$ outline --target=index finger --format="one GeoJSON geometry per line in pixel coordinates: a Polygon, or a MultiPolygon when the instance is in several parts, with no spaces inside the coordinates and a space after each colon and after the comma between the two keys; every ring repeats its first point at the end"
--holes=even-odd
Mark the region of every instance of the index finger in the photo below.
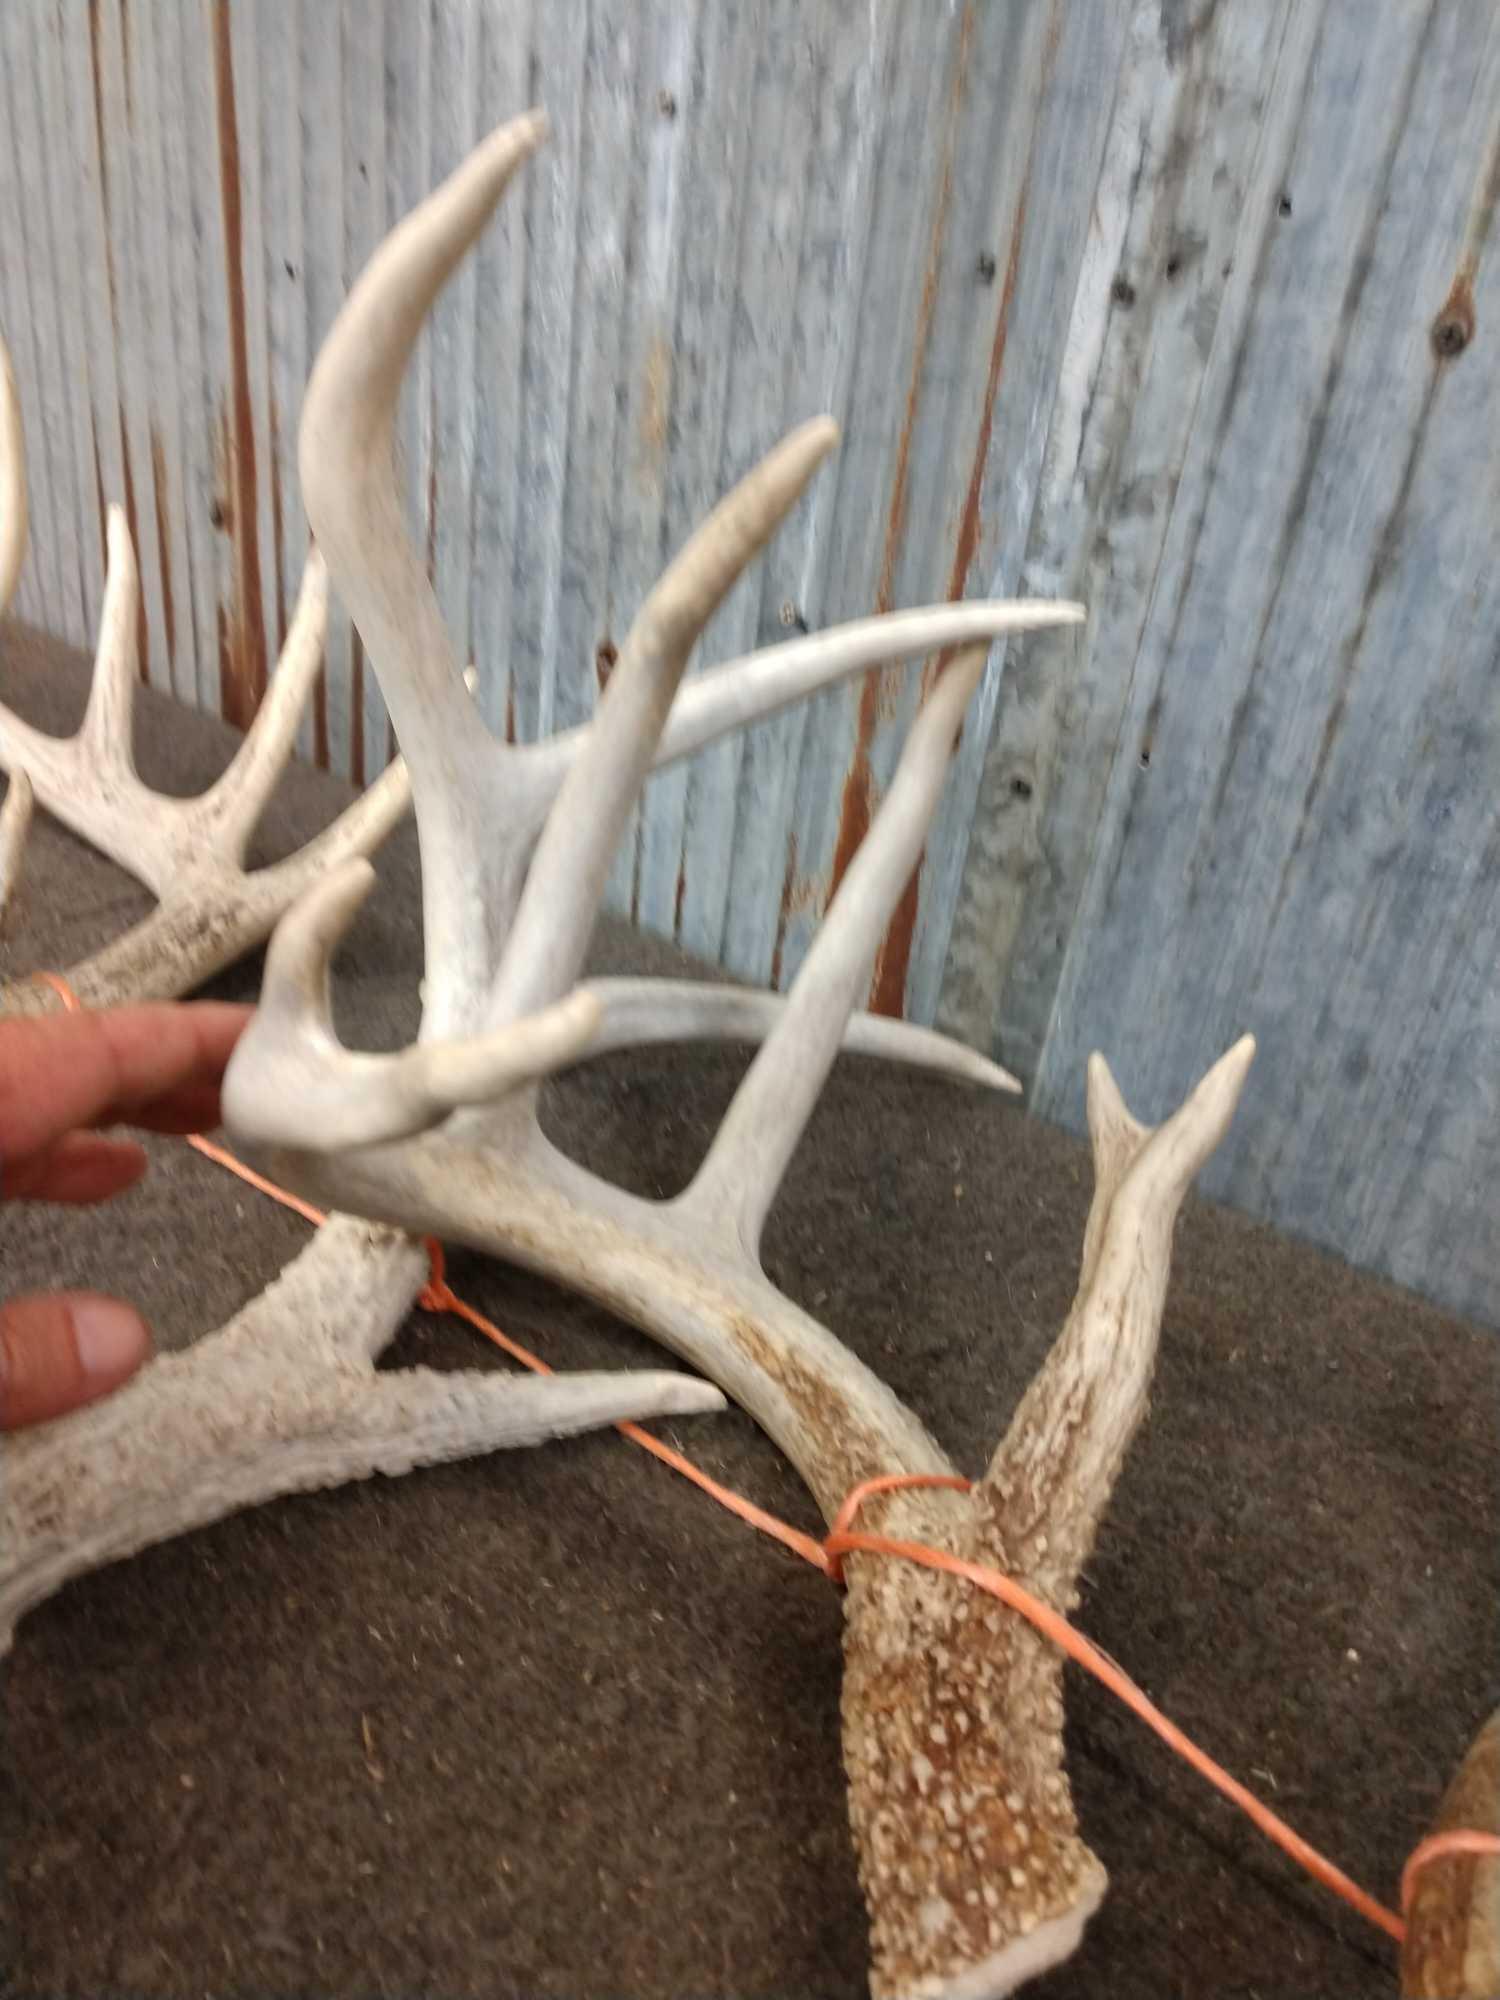
{"type": "Polygon", "coordinates": [[[173,1099],[188,1095],[206,1111],[216,1111],[216,1091],[229,1056],[253,1013],[248,1006],[205,1002],[137,1005],[102,1011],[0,1021],[0,1155],[23,1157],[77,1127],[122,1122],[151,1126],[157,1108],[170,1116],[173,1099]]]}

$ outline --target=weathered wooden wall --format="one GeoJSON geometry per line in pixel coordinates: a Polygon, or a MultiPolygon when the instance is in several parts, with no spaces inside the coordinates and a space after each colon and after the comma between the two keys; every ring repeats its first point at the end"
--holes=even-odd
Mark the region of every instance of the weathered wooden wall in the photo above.
{"type": "MultiPolygon", "coordinates": [[[[827,407],[844,423],[843,453],[712,631],[705,664],[785,630],[949,595],[1068,592],[1091,604],[1088,631],[992,662],[921,877],[886,940],[874,997],[993,1046],[1031,1080],[1038,1109],[1076,1123],[1086,1050],[1106,1047],[1142,1111],[1157,1113],[1241,1026],[1264,1041],[1253,1089],[1210,1183],[1216,1191],[1469,1310],[1500,1319],[1500,1033],[1496,646],[1500,459],[1490,232],[1500,171],[1500,10],[1485,0],[1374,7],[1350,0],[420,0],[9,0],[0,13],[0,312],[28,411],[36,525],[19,612],[84,642],[100,605],[103,501],[123,499],[141,552],[150,679],[239,719],[251,711],[294,595],[306,540],[294,465],[301,383],[345,287],[380,234],[494,121],[542,100],[555,135],[440,306],[402,407],[409,504],[455,638],[478,663],[487,717],[525,739],[583,717],[643,589],[693,520],[790,422],[827,407]]],[[[751,979],[786,985],[892,768],[916,686],[899,672],[819,701],[654,782],[614,880],[614,903],[751,979]]],[[[379,690],[343,624],[307,752],[368,778],[390,750],[379,690]]]]}

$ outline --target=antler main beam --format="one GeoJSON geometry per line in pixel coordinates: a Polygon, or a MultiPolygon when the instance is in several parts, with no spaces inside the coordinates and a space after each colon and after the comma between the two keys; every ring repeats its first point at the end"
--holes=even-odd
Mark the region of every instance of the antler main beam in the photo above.
{"type": "MultiPolygon", "coordinates": [[[[497,132],[377,251],[323,349],[303,411],[302,476],[314,529],[355,617],[411,763],[423,854],[429,1002],[421,1036],[429,1053],[561,1001],[577,976],[612,845],[650,766],[844,672],[919,649],[935,618],[876,621],[704,677],[673,699],[695,633],[832,440],[826,425],[797,431],[724,503],[651,594],[587,731],[526,752],[484,740],[467,705],[435,598],[401,524],[388,433],[401,374],[427,308],[544,127],[534,115],[497,132]]],[[[955,606],[966,648],[938,678],[913,727],[895,778],[791,991],[728,1113],[697,1178],[675,1202],[647,1203],[584,1172],[542,1136],[530,1092],[452,1112],[414,1134],[402,1091],[388,1090],[385,1140],[335,1154],[275,1081],[291,1048],[328,1065],[327,1088],[349,1087],[358,1057],[328,1044],[319,1002],[334,936],[325,928],[288,980],[274,960],[267,1008],[238,1051],[225,1086],[229,1121],[282,1178],[315,1198],[501,1254],[597,1299],[686,1357],[750,1411],[789,1455],[830,1519],[854,1484],[879,1473],[948,1473],[947,1457],[877,1376],[765,1278],[757,1255],[761,1227],[922,845],[989,641],[1002,634],[1078,621],[1076,605],[955,606]]],[[[1063,1760],[1060,1662],[1026,1626],[976,1610],[954,1580],[858,1556],[849,1560],[844,1726],[852,1821],[870,1910],[876,1995],[977,2000],[1007,1993],[1071,1952],[1104,1887],[1104,1869],[1078,1838],[1063,1760]]],[[[1220,1061],[1175,1116],[1154,1133],[1130,1118],[1101,1060],[1089,1072],[1096,1183],[1075,1308],[975,1491],[899,1493],[871,1502],[872,1526],[999,1565],[1066,1609],[1122,1456],[1146,1403],[1178,1204],[1227,1124],[1254,1050],[1247,1038],[1220,1061]]],[[[627,997],[637,1015],[651,1000],[638,986],[627,997]]]]}

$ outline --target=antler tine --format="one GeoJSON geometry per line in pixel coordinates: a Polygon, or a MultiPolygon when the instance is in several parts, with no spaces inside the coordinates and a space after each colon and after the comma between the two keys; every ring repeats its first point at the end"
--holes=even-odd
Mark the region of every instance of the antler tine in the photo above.
{"type": "Polygon", "coordinates": [[[252,722],[233,759],[200,802],[206,818],[214,819],[242,863],[256,824],[279,781],[294,746],[297,729],[308,698],[322,668],[328,621],[329,588],[326,564],[315,547],[309,549],[293,617],[274,673],[252,722]]]}
{"type": "Polygon", "coordinates": [[[349,862],[308,892],[277,928],[268,952],[260,1008],[231,1060],[223,1091],[226,1117],[242,1137],[264,1144],[295,1144],[312,1130],[322,1152],[401,1138],[429,1127],[460,1105],[491,1102],[577,1060],[586,1050],[604,1011],[598,997],[580,990],[541,1013],[467,1040],[412,1044],[396,1054],[358,1054],[345,1048],[334,1033],[329,978],[331,955],[375,882],[368,861],[349,862]]]}
{"type": "Polygon", "coordinates": [[[1215,1063],[1172,1117],[1156,1129],[1144,1127],[1129,1115],[1103,1057],[1095,1053],[1089,1064],[1089,1116],[1096,1180],[1086,1234],[1079,1289],[1071,1312],[1046,1361],[1029,1386],[981,1486],[1010,1524],[1005,1554],[1060,1604],[1077,1603],[1077,1582],[1130,1440],[1145,1412],[1168,1276],[1173,1226],[1183,1195],[1228,1128],[1255,1054],[1255,1039],[1246,1034],[1215,1063]]]}
{"type": "Polygon", "coordinates": [[[562,784],[537,847],[495,982],[487,1016],[496,1024],[558,997],[578,977],[619,836],[647,774],[693,646],[709,618],[745,566],[765,544],[838,439],[837,425],[827,418],[813,420],[791,433],[716,507],[661,577],[638,614],[584,741],[562,784]]]}
{"type": "MultiPolygon", "coordinates": [[[[514,902],[522,859],[514,828],[498,822],[487,804],[489,775],[506,753],[483,729],[465,692],[437,601],[404,526],[394,470],[393,418],[403,372],[430,305],[489,215],[511,177],[545,136],[545,119],[532,113],[492,133],[376,250],[342,308],[318,356],[305,396],[299,436],[299,467],[308,518],[372,661],[412,775],[423,858],[423,893],[428,962],[423,1034],[446,1035],[476,1024],[514,902]]],[[[506,777],[524,788],[525,763],[511,756],[506,777]]],[[[527,846],[536,820],[520,805],[527,846]]]]}
{"type": "MultiPolygon", "coordinates": [[[[139,674],[138,646],[140,587],[136,557],[125,514],[119,506],[112,503],[107,511],[106,540],[107,559],[106,580],[90,694],[79,738],[81,751],[100,773],[106,773],[130,790],[136,789],[132,734],[133,697],[139,674]]],[[[154,889],[160,884],[145,876],[154,889]]]]}
{"type": "Polygon", "coordinates": [[[17,387],[8,350],[0,339],[0,615],[4,614],[12,600],[26,552],[28,529],[28,506],[24,438],[17,387]]]}
{"type": "MultiPolygon", "coordinates": [[[[771,1033],[789,1005],[784,997],[751,989],[658,978],[603,977],[584,981],[577,990],[595,995],[601,1003],[603,1019],[588,1052],[593,1056],[624,1049],[679,1042],[733,1040],[759,1044],[771,1033]]],[[[895,1062],[1002,1092],[1018,1093],[1023,1086],[1009,1072],[964,1044],[935,1031],[900,1020],[860,1012],[851,1015],[844,1029],[841,1051],[895,1062]]]]}
{"type": "Polygon", "coordinates": [[[754,1257],[768,1210],[842,1041],[847,1018],[868,977],[892,911],[916,864],[947,774],[950,756],[967,707],[984,671],[986,648],[968,648],[941,674],[913,723],[890,789],[852,861],[795,981],[785,1010],[736,1093],[698,1175],[681,1199],[683,1207],[730,1222],[746,1251],[754,1257]]]}
{"type": "Polygon", "coordinates": [[[33,812],[34,794],[31,782],[24,772],[18,770],[12,774],[3,807],[0,811],[0,926],[10,912],[22,868],[25,847],[33,812]]]}
{"type": "MultiPolygon", "coordinates": [[[[722,736],[760,722],[797,701],[866,670],[1016,634],[1081,623],[1087,615],[1078,603],[987,600],[925,607],[858,620],[737,657],[690,680],[681,688],[661,733],[654,760],[656,768],[699,751],[722,736]]],[[[592,724],[583,724],[531,747],[531,754],[558,785],[592,724]]]]}

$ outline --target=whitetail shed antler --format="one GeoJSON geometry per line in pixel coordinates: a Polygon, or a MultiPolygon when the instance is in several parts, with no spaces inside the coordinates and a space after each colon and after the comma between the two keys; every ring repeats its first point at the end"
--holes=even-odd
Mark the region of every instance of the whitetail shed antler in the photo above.
{"type": "MultiPolygon", "coordinates": [[[[600,756],[594,724],[521,751],[487,745],[516,820],[487,846],[477,826],[474,869],[487,868],[493,939],[470,873],[429,869],[428,898],[442,907],[429,954],[424,1041],[396,1057],[356,1057],[337,1051],[321,1004],[329,927],[345,922],[371,876],[363,856],[406,808],[405,767],[394,767],[320,839],[276,867],[247,874],[243,849],[290,751],[297,715],[319,664],[328,585],[321,559],[310,555],[297,615],[266,701],[230,770],[199,801],[154,796],[134,775],[129,734],[136,623],[136,568],[122,516],[110,519],[110,571],[91,701],[77,737],[52,739],[0,708],[0,762],[13,781],[0,822],[0,888],[14,877],[34,780],[40,802],[154,888],[161,902],[147,922],[65,977],[87,1005],[183,993],[263,939],[294,897],[313,889],[278,935],[268,1007],[279,1066],[266,1088],[300,1094],[337,1146],[423,1127],[456,1105],[495,1100],[584,1052],[684,1036],[760,1039],[786,1010],[777,998],[711,986],[622,979],[597,981],[486,1023],[471,1002],[484,994],[483,956],[510,925],[507,898],[563,785],[592,787],[600,756]],[[435,1038],[434,1023],[476,1030],[458,1050],[435,1038]],[[288,1014],[288,989],[305,1001],[288,1014]]],[[[373,1364],[416,1299],[429,1268],[425,1249],[402,1230],[336,1215],[269,1290],[190,1350],[158,1359],[116,1396],[7,1444],[0,1500],[0,1652],[23,1613],[76,1573],[275,1494],[635,1418],[718,1410],[724,1397],[707,1382],[656,1372],[580,1375],[519,1383],[509,1376],[374,1372],[373,1364]]],[[[867,621],[737,663],[684,693],[643,753],[663,762],[839,677],[911,652],[1005,630],[1016,614],[1006,607],[966,606],[867,621]]],[[[1003,1070],[940,1035],[859,1016],[847,1023],[845,1046],[1011,1089],[1003,1070]]],[[[26,491],[19,411],[8,367],[0,372],[0,576],[9,591],[24,555],[26,491]]],[[[483,755],[478,720],[458,675],[449,686],[438,661],[444,727],[472,775],[483,755]]],[[[48,1011],[61,1004],[51,988],[21,980],[0,990],[0,1013],[48,1011]]],[[[416,731],[432,800],[431,742],[416,731]]],[[[578,950],[593,917],[581,904],[575,913],[578,950]]],[[[565,800],[555,823],[587,818],[565,800]]]]}
{"type": "MultiPolygon", "coordinates": [[[[313,1198],[500,1254],[598,1300],[687,1358],[752,1413],[794,1462],[830,1520],[854,1485],[879,1473],[951,1474],[945,1454],[878,1378],[764,1277],[757,1252],[764,1220],[922,845],[991,638],[1080,620],[1076,605],[959,605],[887,622],[888,653],[958,648],[919,712],[887,796],[692,1185],[676,1200],[653,1204],[599,1180],[556,1151],[539,1129],[533,1092],[443,1113],[483,1039],[574,991],[614,845],[651,765],[878,655],[881,625],[827,634],[677,687],[700,628],[835,441],[827,420],[795,430],[716,510],[646,599],[584,739],[519,751],[487,739],[466,700],[434,595],[403,529],[391,463],[391,416],[404,366],[430,304],[545,128],[533,115],[491,136],[375,253],[323,347],[303,409],[300,461],[308,514],[375,668],[410,766],[422,845],[428,982],[420,1058],[449,1064],[452,1095],[412,1084],[400,1058],[357,1058],[334,1041],[326,998],[330,955],[364,889],[363,871],[347,869],[312,893],[272,941],[262,1013],[235,1055],[225,1091],[230,1124],[280,1178],[313,1198]]],[[[978,1604],[955,1579],[857,1555],[848,1561],[844,1738],[852,1821],[872,1927],[875,1994],[977,1999],[1007,1993],[1072,1951],[1106,1884],[1103,1868],[1078,1837],[1063,1759],[1060,1659],[1024,1624],[978,1604]]],[[[1178,1204],[1228,1123],[1253,1052],[1247,1038],[1218,1063],[1175,1116],[1154,1133],[1130,1118],[1101,1059],[1089,1069],[1089,1111],[1097,1179],[1075,1309],[973,1493],[902,1492],[869,1503],[883,1531],[1001,1566],[1062,1610],[1076,1601],[1077,1579],[1127,1444],[1145,1408],[1178,1204]]],[[[654,999],[669,1034],[691,1025],[667,988],[637,987],[629,998],[636,1032],[654,999]]],[[[609,1042],[621,996],[597,985],[609,1042]]],[[[1004,1080],[973,1057],[976,1080],[1004,1080]]]]}

